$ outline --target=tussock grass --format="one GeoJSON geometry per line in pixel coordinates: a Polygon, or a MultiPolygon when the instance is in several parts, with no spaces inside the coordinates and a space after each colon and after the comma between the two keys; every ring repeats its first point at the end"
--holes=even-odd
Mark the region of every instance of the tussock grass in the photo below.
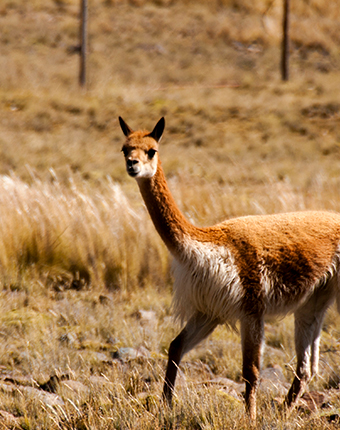
{"type": "MultiPolygon", "coordinates": [[[[13,175],[1,177],[0,196],[2,289],[0,300],[0,365],[2,378],[18,381],[28,376],[28,385],[35,387],[55,375],[68,375],[57,387],[56,393],[64,403],[52,406],[25,388],[19,388],[18,392],[6,391],[0,383],[0,408],[15,415],[23,428],[73,429],[136,428],[144,429],[159,428],[198,428],[202,429],[225,428],[245,429],[249,427],[242,402],[208,381],[221,375],[241,383],[241,349],[238,335],[221,327],[205,342],[186,356],[181,366],[174,409],[170,411],[163,407],[160,399],[168,345],[179,329],[170,319],[171,292],[163,286],[170,277],[167,253],[156,234],[144,208],[135,201],[132,207],[120,186],[108,180],[92,185],[73,175],[62,184],[52,171],[50,181],[41,181],[32,174],[29,184],[13,175]],[[144,348],[147,354],[127,361],[113,358],[116,350],[127,348],[144,348]],[[153,311],[154,317],[150,320],[140,319],[139,310],[153,311]]],[[[254,194],[240,196],[231,185],[220,184],[213,188],[203,180],[170,178],[170,186],[183,211],[196,223],[209,223],[224,218],[225,214],[262,213],[322,206],[339,210],[337,198],[338,182],[319,178],[307,186],[308,192],[294,188],[289,182],[268,181],[254,188],[254,194]]],[[[338,413],[338,390],[330,387],[337,387],[339,360],[338,352],[339,316],[332,310],[326,320],[321,349],[320,378],[311,384],[311,388],[327,392],[333,409],[310,414],[302,411],[293,413],[289,418],[279,418],[271,395],[260,393],[258,429],[275,424],[277,428],[329,428],[329,416],[338,413]]],[[[292,316],[266,325],[267,345],[263,366],[279,365],[288,381],[292,379],[295,364],[292,316]]]]}
{"type": "MultiPolygon", "coordinates": [[[[33,176],[29,184],[14,176],[2,177],[0,191],[2,230],[0,259],[2,267],[2,288],[0,300],[0,366],[2,378],[18,381],[27,376],[29,388],[44,383],[52,375],[67,376],[66,380],[61,379],[55,392],[64,403],[53,406],[21,386],[17,392],[6,391],[0,382],[0,407],[13,414],[24,428],[72,429],[137,428],[141,429],[188,428],[212,429],[217,428],[245,429],[249,426],[242,401],[231,396],[222,388],[208,382],[219,375],[241,382],[241,349],[238,335],[221,327],[205,342],[186,356],[180,368],[174,410],[165,409],[160,400],[168,345],[179,329],[169,318],[170,312],[171,292],[157,283],[169,278],[167,255],[156,234],[143,206],[130,204],[120,186],[108,180],[94,186],[72,175],[67,183],[60,183],[52,171],[51,181],[41,181],[33,176]],[[114,358],[117,350],[127,348],[144,348],[147,354],[126,360],[114,358]],[[151,320],[142,320],[139,310],[153,311],[151,320]],[[142,279],[145,288],[138,288],[142,279]],[[109,269],[111,283],[106,278],[109,269]],[[162,270],[162,257],[166,263],[162,270]]],[[[195,221],[210,222],[222,217],[222,212],[266,213],[272,211],[304,209],[310,205],[324,205],[337,187],[320,179],[311,184],[309,189],[314,199],[286,182],[262,184],[261,193],[240,198],[237,206],[232,188],[221,185],[208,191],[208,184],[179,182],[177,178],[171,178],[170,185],[184,212],[195,221]]],[[[337,387],[339,316],[332,309],[325,323],[326,331],[322,339],[320,377],[310,388],[327,392],[336,416],[338,406],[338,390],[330,387],[337,387]]],[[[264,356],[264,366],[280,365],[288,381],[292,379],[294,366],[293,325],[292,317],[266,325],[268,347],[264,356]]],[[[330,411],[313,413],[295,412],[288,418],[280,418],[270,395],[260,393],[258,429],[269,426],[276,428],[329,428],[330,411]]]]}
{"type": "MultiPolygon", "coordinates": [[[[39,273],[53,284],[64,284],[65,287],[92,285],[101,288],[130,290],[151,284],[163,287],[167,285],[171,278],[168,253],[155,231],[143,205],[132,206],[120,185],[108,179],[94,186],[79,179],[76,175],[70,176],[67,183],[61,183],[52,170],[50,181],[42,181],[32,176],[31,182],[27,183],[14,176],[1,176],[0,181],[0,262],[3,286],[14,289],[28,269],[39,273]]],[[[234,185],[212,185],[207,181],[178,177],[170,180],[170,186],[184,213],[194,224],[205,225],[213,224],[228,218],[245,214],[261,214],[296,210],[319,209],[340,210],[338,195],[339,181],[320,177],[309,185],[306,191],[296,189],[288,182],[269,182],[260,184],[256,197],[253,190],[240,194],[234,185]]]]}
{"type": "Polygon", "coordinates": [[[149,282],[159,282],[164,279],[167,265],[167,256],[157,237],[147,226],[145,211],[134,210],[127,200],[120,186],[109,180],[102,183],[101,187],[94,188],[74,177],[70,177],[68,185],[62,185],[51,171],[51,182],[43,182],[34,178],[30,184],[25,183],[15,176],[4,176],[0,178],[1,231],[0,236],[0,262],[5,284],[19,282],[21,274],[29,267],[33,267],[41,273],[46,275],[52,282],[69,284],[73,282],[77,282],[115,289],[122,288],[128,290],[149,282]],[[149,248],[149,257],[158,261],[159,268],[155,277],[148,261],[141,257],[139,250],[149,248]]]}

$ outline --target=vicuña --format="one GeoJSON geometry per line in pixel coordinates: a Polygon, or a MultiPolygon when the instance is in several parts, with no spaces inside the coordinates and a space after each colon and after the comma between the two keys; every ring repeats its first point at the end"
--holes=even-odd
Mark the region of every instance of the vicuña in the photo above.
{"type": "Polygon", "coordinates": [[[217,325],[222,324],[233,326],[239,320],[242,343],[243,363],[243,378],[246,386],[245,395],[246,408],[252,421],[256,418],[256,394],[259,382],[261,356],[264,339],[264,318],[268,315],[284,315],[293,311],[295,317],[295,341],[297,364],[294,380],[285,400],[287,407],[292,408],[303,393],[309,380],[318,370],[320,332],[326,310],[335,299],[340,312],[339,261],[340,255],[340,214],[318,211],[310,211],[258,216],[247,216],[228,220],[210,227],[196,227],[185,218],[177,206],[167,184],[158,153],[159,145],[166,122],[162,117],[152,131],[134,131],[119,117],[121,129],[127,138],[122,148],[128,174],[136,180],[145,203],[156,229],[174,258],[174,309],[177,317],[186,324],[179,335],[171,342],[165,379],[163,397],[171,404],[178,366],[184,354],[213,332],[217,325]]]}

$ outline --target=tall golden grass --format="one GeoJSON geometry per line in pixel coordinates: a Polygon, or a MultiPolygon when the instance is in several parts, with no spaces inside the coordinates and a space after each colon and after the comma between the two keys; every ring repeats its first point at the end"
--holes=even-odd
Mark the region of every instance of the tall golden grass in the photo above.
{"type": "MultiPolygon", "coordinates": [[[[107,179],[95,185],[85,182],[76,175],[69,176],[68,181],[61,183],[51,169],[50,180],[41,181],[33,175],[29,184],[14,175],[0,177],[0,262],[3,284],[20,283],[20,276],[28,268],[33,268],[53,282],[71,286],[72,282],[96,286],[102,288],[132,290],[137,287],[151,285],[166,286],[171,277],[168,253],[157,234],[139,197],[132,205],[119,184],[107,179]]],[[[339,180],[319,176],[303,190],[296,189],[287,181],[275,182],[269,178],[254,190],[243,190],[241,195],[237,186],[212,184],[202,179],[181,176],[170,180],[170,186],[184,213],[194,224],[209,225],[231,217],[247,214],[259,214],[310,209],[340,210],[340,202],[338,198],[339,180]]]]}
{"type": "Polygon", "coordinates": [[[139,285],[160,281],[164,278],[167,259],[165,251],[149,227],[145,211],[133,209],[120,187],[108,179],[96,188],[81,181],[74,176],[69,178],[69,185],[62,185],[51,171],[51,182],[34,179],[28,184],[14,176],[1,176],[0,181],[0,214],[1,222],[0,245],[0,263],[5,283],[20,280],[20,274],[32,265],[42,273],[48,273],[51,280],[65,282],[78,281],[112,289],[122,288],[131,289],[139,285]],[[156,260],[158,269],[153,272],[151,260],[156,260]],[[141,255],[144,249],[148,249],[148,259],[141,255]]]}

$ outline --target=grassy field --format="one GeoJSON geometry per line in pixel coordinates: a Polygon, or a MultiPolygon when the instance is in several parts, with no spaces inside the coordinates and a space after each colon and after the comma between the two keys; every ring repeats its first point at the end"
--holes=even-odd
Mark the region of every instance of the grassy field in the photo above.
{"type": "MultiPolygon", "coordinates": [[[[119,114],[134,128],[152,128],[160,117],[165,115],[166,127],[160,154],[171,189],[182,211],[196,225],[208,225],[230,217],[308,209],[326,209],[340,212],[340,9],[338,1],[312,0],[292,3],[291,30],[291,81],[285,84],[280,79],[281,1],[179,0],[89,0],[89,78],[86,90],[77,88],[78,56],[72,53],[78,43],[78,0],[3,0],[0,5],[0,242],[0,428],[45,429],[249,429],[242,399],[240,335],[220,326],[208,340],[185,357],[178,382],[174,410],[165,410],[160,400],[168,345],[180,328],[171,319],[171,260],[148,217],[134,180],[127,176],[120,150],[124,139],[117,120],[119,114]]],[[[302,404],[290,417],[278,416],[277,409],[295,366],[292,316],[267,323],[263,370],[276,369],[282,376],[270,386],[265,376],[259,393],[258,429],[327,429],[339,426],[340,319],[332,307],[326,319],[321,344],[320,376],[311,383],[310,390],[323,398],[316,409],[302,404]]]]}

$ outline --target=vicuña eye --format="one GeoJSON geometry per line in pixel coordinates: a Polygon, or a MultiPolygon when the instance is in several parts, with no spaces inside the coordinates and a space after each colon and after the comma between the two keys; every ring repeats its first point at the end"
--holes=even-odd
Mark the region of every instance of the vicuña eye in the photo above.
{"type": "Polygon", "coordinates": [[[153,158],[157,151],[154,149],[149,149],[147,152],[148,157],[151,159],[153,158]]]}
{"type": "Polygon", "coordinates": [[[123,152],[125,158],[128,154],[128,150],[126,148],[122,148],[122,152],[123,152]]]}

